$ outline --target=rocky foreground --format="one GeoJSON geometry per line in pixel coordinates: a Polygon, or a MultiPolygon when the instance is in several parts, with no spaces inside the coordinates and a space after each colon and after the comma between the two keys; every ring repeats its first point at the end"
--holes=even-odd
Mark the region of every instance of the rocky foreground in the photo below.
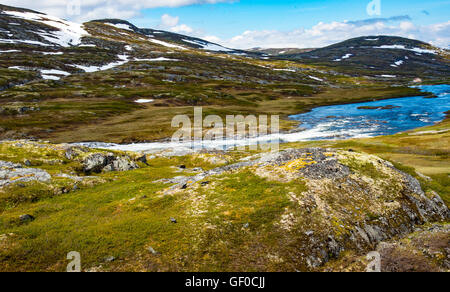
{"type": "Polygon", "coordinates": [[[347,150],[314,148],[284,150],[278,153],[262,153],[250,156],[244,153],[203,152],[181,157],[142,156],[135,153],[110,152],[69,145],[55,145],[39,142],[14,141],[0,143],[0,246],[0,270],[64,269],[64,253],[75,249],[87,254],[85,270],[108,271],[265,271],[364,270],[365,253],[378,250],[382,256],[383,270],[410,271],[425,269],[444,271],[449,270],[448,227],[445,223],[435,225],[431,222],[448,222],[450,215],[449,209],[436,192],[422,187],[416,177],[399,170],[394,165],[375,156],[347,150]],[[82,229],[61,222],[54,226],[54,220],[70,220],[75,214],[82,229]],[[39,244],[50,235],[54,251],[41,251],[47,248],[39,244]],[[29,248],[44,255],[36,262],[24,250],[29,248]],[[80,245],[85,241],[97,244],[80,245]],[[416,250],[413,255],[404,250],[416,250]],[[48,235],[50,225],[54,234],[48,235]]]}

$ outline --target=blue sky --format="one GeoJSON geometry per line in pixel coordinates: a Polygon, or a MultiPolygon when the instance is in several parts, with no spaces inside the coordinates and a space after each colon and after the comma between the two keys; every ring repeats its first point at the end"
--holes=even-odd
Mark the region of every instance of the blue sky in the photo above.
{"type": "Polygon", "coordinates": [[[393,35],[417,39],[442,47],[449,48],[450,42],[450,0],[78,0],[81,4],[81,15],[67,15],[67,4],[69,0],[1,0],[3,4],[29,8],[79,22],[104,18],[115,18],[126,19],[140,27],[161,29],[202,38],[234,48],[269,47],[296,47],[300,48],[321,47],[354,37],[372,35],[393,35]],[[368,3],[381,2],[380,16],[367,14],[368,3]]]}
{"type": "Polygon", "coordinates": [[[445,22],[450,19],[450,1],[398,0],[381,0],[381,16],[369,16],[366,11],[369,0],[253,0],[240,0],[240,2],[197,5],[173,8],[164,8],[146,9],[142,11],[142,16],[130,19],[140,26],[147,27],[153,27],[158,26],[161,20],[161,15],[167,14],[179,17],[181,22],[195,29],[202,30],[207,34],[212,34],[222,38],[230,38],[248,30],[278,30],[287,31],[302,27],[309,28],[320,22],[326,23],[336,21],[341,22],[347,20],[359,20],[377,17],[385,18],[394,16],[409,15],[413,23],[423,25],[445,22]]]}

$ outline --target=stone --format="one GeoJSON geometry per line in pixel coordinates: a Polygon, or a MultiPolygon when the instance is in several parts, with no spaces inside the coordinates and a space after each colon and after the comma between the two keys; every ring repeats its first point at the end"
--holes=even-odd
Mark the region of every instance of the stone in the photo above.
{"type": "Polygon", "coordinates": [[[83,164],[83,172],[88,173],[94,172],[95,173],[99,173],[103,171],[109,172],[110,171],[127,171],[139,168],[138,167],[137,164],[133,161],[126,157],[117,157],[110,153],[97,153],[90,155],[84,159],[83,164]]]}
{"type": "Polygon", "coordinates": [[[35,217],[31,216],[33,215],[26,214],[25,215],[21,215],[19,218],[21,222],[30,222],[35,220],[35,217]]]}
{"type": "Polygon", "coordinates": [[[145,164],[148,164],[147,156],[146,155],[142,155],[144,156],[137,158],[137,161],[141,162],[145,164]]]}
{"type": "Polygon", "coordinates": [[[108,164],[112,162],[113,158],[113,154],[96,153],[91,155],[90,155],[84,159],[83,164],[83,171],[86,173],[92,173],[90,172],[100,173],[108,164]]]}
{"type": "Polygon", "coordinates": [[[113,256],[109,256],[105,258],[104,261],[108,263],[111,262],[115,261],[117,259],[113,256]]]}
{"type": "Polygon", "coordinates": [[[139,168],[138,167],[136,163],[124,157],[118,157],[109,164],[102,170],[107,171],[118,171],[120,172],[127,171],[135,169],[139,168]]]}
{"type": "Polygon", "coordinates": [[[150,247],[148,247],[147,250],[154,255],[158,255],[159,254],[154,248],[150,247]]]}
{"type": "Polygon", "coordinates": [[[75,150],[80,148],[75,147],[69,147],[65,152],[65,156],[68,160],[72,160],[78,156],[79,156],[79,153],[75,150]]]}
{"type": "Polygon", "coordinates": [[[51,180],[51,176],[45,171],[40,169],[28,168],[24,168],[19,164],[15,164],[10,162],[0,161],[0,187],[6,186],[15,183],[24,183],[34,181],[44,182],[48,182],[51,180]]]}

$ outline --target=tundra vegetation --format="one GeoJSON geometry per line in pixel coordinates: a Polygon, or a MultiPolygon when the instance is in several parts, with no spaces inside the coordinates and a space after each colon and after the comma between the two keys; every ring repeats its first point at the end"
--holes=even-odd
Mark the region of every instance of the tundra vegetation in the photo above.
{"type": "Polygon", "coordinates": [[[171,119],[178,114],[193,115],[192,106],[203,106],[203,115],[280,115],[282,131],[297,130],[299,125],[287,117],[321,106],[420,95],[433,96],[410,86],[418,84],[449,84],[449,52],[418,41],[382,36],[369,43],[366,38],[353,39],[324,49],[294,50],[241,51],[228,49],[209,50],[214,44],[180,35],[148,29],[140,29],[122,20],[98,20],[83,24],[85,33],[78,44],[56,45],[36,32],[55,33],[55,28],[40,21],[11,16],[8,11],[34,13],[27,10],[0,5],[0,34],[11,34],[10,41],[0,43],[0,271],[66,271],[68,252],[80,252],[83,271],[363,271],[367,263],[366,254],[374,249],[381,253],[384,271],[448,271],[450,180],[449,155],[450,123],[447,119],[436,125],[390,136],[340,141],[316,141],[282,144],[279,153],[259,151],[205,151],[177,156],[165,151],[148,154],[94,149],[68,143],[91,141],[123,143],[165,140],[173,134],[171,119]],[[405,68],[389,66],[404,58],[405,68]],[[376,48],[397,45],[405,49],[376,48]]]}

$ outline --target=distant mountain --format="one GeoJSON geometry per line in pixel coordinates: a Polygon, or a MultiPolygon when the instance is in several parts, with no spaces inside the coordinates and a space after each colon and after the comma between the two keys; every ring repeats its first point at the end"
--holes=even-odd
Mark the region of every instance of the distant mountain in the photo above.
{"type": "Polygon", "coordinates": [[[257,48],[246,51],[232,49],[197,38],[160,30],[139,28],[127,21],[116,19],[104,19],[91,21],[83,24],[78,24],[31,10],[0,5],[0,54],[9,56],[0,60],[1,70],[11,69],[0,82],[0,89],[40,78],[58,80],[62,77],[77,73],[92,72],[110,69],[126,64],[134,60],[152,60],[163,57],[167,61],[177,58],[186,57],[196,51],[212,56],[226,55],[257,60],[287,60],[309,65],[324,67],[337,72],[354,76],[413,78],[417,77],[424,78],[447,77],[449,70],[449,52],[422,42],[398,37],[380,36],[373,36],[351,39],[325,48],[315,49],[265,49],[257,48]]]}
{"type": "Polygon", "coordinates": [[[248,51],[253,52],[257,52],[266,54],[272,56],[287,55],[298,54],[308,52],[315,50],[314,48],[298,49],[300,48],[253,48],[248,50],[248,51]]]}
{"type": "Polygon", "coordinates": [[[164,31],[149,29],[141,29],[126,21],[115,19],[107,19],[91,21],[83,24],[78,24],[45,14],[27,9],[11,7],[0,4],[0,69],[8,72],[0,72],[0,90],[40,78],[58,80],[65,76],[77,73],[90,73],[115,68],[133,61],[170,61],[184,57],[192,60],[193,51],[203,52],[202,56],[213,55],[226,55],[251,58],[263,58],[266,54],[231,49],[200,39],[164,31]]]}
{"type": "Polygon", "coordinates": [[[240,50],[230,49],[214,43],[209,42],[205,40],[188,36],[165,31],[161,30],[157,30],[145,28],[139,28],[135,26],[127,21],[122,20],[118,19],[102,19],[98,20],[91,21],[91,23],[102,23],[113,26],[117,28],[133,31],[133,32],[164,41],[176,43],[183,46],[195,49],[199,49],[216,52],[226,53],[240,55],[245,55],[250,52],[240,50]]]}
{"type": "Polygon", "coordinates": [[[279,57],[286,60],[292,60],[308,64],[312,64],[325,66],[336,69],[343,72],[355,75],[374,75],[378,74],[392,76],[403,76],[407,77],[420,76],[424,77],[443,76],[448,76],[450,70],[449,51],[435,47],[429,44],[419,41],[399,37],[383,36],[369,36],[351,39],[337,44],[307,52],[288,54],[279,57]]]}
{"type": "Polygon", "coordinates": [[[139,28],[127,21],[116,19],[97,20],[79,24],[31,10],[0,5],[0,139],[63,137],[59,141],[87,141],[132,142],[166,138],[173,134],[170,122],[172,114],[189,113],[191,106],[204,106],[211,114],[258,113],[279,114],[284,117],[304,111],[318,105],[353,101],[353,91],[358,90],[357,100],[365,100],[380,96],[396,97],[419,93],[417,89],[406,88],[419,78],[426,82],[447,82],[450,71],[447,52],[418,41],[389,37],[370,37],[354,39],[322,49],[309,50],[289,49],[254,49],[250,51],[236,50],[196,38],[160,30],[139,28]],[[98,130],[98,123],[105,123],[103,130],[98,130]],[[373,92],[374,88],[381,88],[383,93],[373,92]],[[72,136],[79,132],[80,136],[72,136]]]}

